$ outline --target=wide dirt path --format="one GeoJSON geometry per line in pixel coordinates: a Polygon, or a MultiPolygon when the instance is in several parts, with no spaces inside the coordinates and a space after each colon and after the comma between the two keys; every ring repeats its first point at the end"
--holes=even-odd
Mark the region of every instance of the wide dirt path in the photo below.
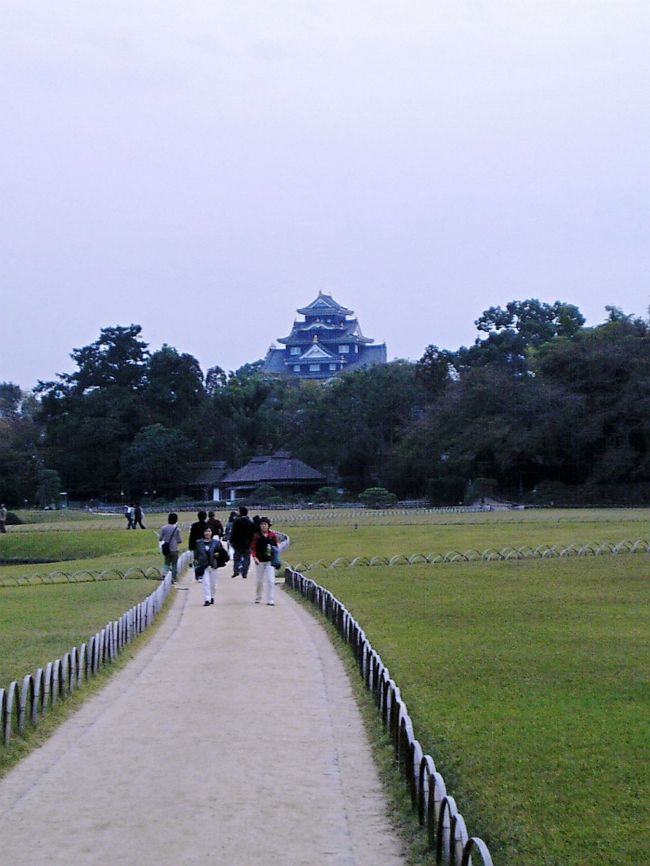
{"type": "Polygon", "coordinates": [[[215,604],[204,609],[200,587],[188,573],[172,599],[172,608],[150,642],[39,749],[33,752],[0,782],[0,863],[15,866],[189,866],[211,864],[307,866],[396,866],[405,862],[386,819],[386,809],[359,715],[343,667],[321,626],[282,590],[276,592],[276,607],[253,604],[253,577],[231,579],[229,567],[221,569],[215,604]]]}

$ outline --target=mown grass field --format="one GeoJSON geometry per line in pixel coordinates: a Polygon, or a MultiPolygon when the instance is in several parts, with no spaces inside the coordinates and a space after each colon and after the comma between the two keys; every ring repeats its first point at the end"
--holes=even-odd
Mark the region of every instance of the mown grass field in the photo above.
{"type": "Polygon", "coordinates": [[[115,569],[122,573],[131,568],[156,568],[162,564],[154,534],[149,531],[127,532],[118,518],[99,518],[83,513],[21,513],[26,522],[23,526],[10,527],[5,535],[0,536],[0,555],[2,559],[23,558],[56,560],[50,563],[5,565],[0,566],[0,686],[5,687],[13,679],[19,679],[84,641],[110,620],[117,618],[152,592],[157,584],[147,579],[111,580],[88,583],[62,583],[54,585],[2,586],[2,580],[61,572],[70,574],[87,571],[95,573],[115,569]]]}
{"type": "Polygon", "coordinates": [[[74,646],[78,646],[111,620],[116,619],[151,593],[158,584],[149,580],[109,580],[100,582],[0,588],[0,686],[6,687],[12,679],[18,679],[62,655],[74,646]]]}
{"type": "Polygon", "coordinates": [[[390,556],[398,554],[464,552],[470,550],[482,551],[545,544],[551,545],[592,544],[610,542],[650,540],[650,510],[612,510],[495,512],[461,514],[403,513],[389,518],[381,512],[329,512],[314,518],[315,522],[284,523],[286,513],[274,517],[276,528],[290,533],[292,544],[285,557],[292,564],[310,564],[323,560],[330,562],[339,557],[351,559],[357,556],[390,556]],[[371,523],[373,513],[377,515],[376,523],[371,523]]]}
{"type": "MultiPolygon", "coordinates": [[[[384,567],[316,568],[308,574],[331,589],[353,611],[400,686],[424,749],[434,756],[472,831],[488,841],[497,866],[626,866],[650,862],[649,779],[650,753],[650,618],[648,612],[650,556],[637,553],[618,556],[384,567]]],[[[476,550],[631,541],[650,537],[650,510],[586,510],[460,514],[405,512],[270,512],[276,529],[290,533],[293,544],[284,556],[291,565],[348,557],[476,550]]],[[[64,652],[148,594],[151,582],[136,580],[62,586],[0,587],[0,686],[64,652]]],[[[47,515],[47,521],[13,528],[0,539],[0,555],[36,557],[51,549],[69,558],[55,567],[66,571],[161,564],[153,532],[125,532],[123,517],[47,515]]],[[[0,575],[46,572],[51,566],[2,566],[0,575]]],[[[147,515],[147,527],[158,530],[166,515],[147,515]]],[[[194,514],[182,514],[182,524],[194,519],[194,514]]]]}
{"type": "MultiPolygon", "coordinates": [[[[25,525],[8,528],[7,534],[0,536],[0,558],[56,559],[60,561],[38,564],[0,565],[0,687],[6,687],[14,678],[20,682],[25,675],[62,656],[73,647],[87,641],[91,635],[147,597],[157,586],[154,580],[138,579],[12,586],[2,585],[24,576],[49,574],[55,571],[71,574],[86,571],[95,573],[115,569],[123,573],[130,569],[160,567],[161,561],[154,534],[150,531],[126,532],[123,521],[86,514],[44,513],[27,513],[25,525]]],[[[15,737],[8,748],[0,748],[0,776],[51,732],[84,697],[99,687],[109,673],[108,668],[91,684],[53,709],[35,731],[30,731],[26,738],[15,737]]],[[[126,659],[135,651],[135,644],[123,654],[126,659]]]]}
{"type": "MultiPolygon", "coordinates": [[[[622,866],[650,862],[650,772],[650,617],[649,613],[650,557],[644,554],[579,558],[412,566],[313,569],[308,575],[332,590],[354,613],[401,688],[424,748],[434,756],[472,831],[487,840],[498,866],[596,866],[622,866]]],[[[293,544],[286,558],[304,562],[347,556],[477,549],[630,540],[647,537],[647,513],[594,512],[556,514],[525,512],[525,519],[513,520],[514,513],[471,515],[469,520],[385,528],[368,526],[290,527],[293,544]]]]}

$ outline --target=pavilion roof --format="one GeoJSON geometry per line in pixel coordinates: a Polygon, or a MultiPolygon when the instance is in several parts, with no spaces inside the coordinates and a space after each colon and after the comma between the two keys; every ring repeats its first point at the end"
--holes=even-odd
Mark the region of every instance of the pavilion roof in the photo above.
{"type": "Polygon", "coordinates": [[[189,464],[189,470],[190,476],[187,484],[191,486],[207,486],[220,483],[226,474],[230,471],[230,467],[226,461],[202,461],[189,464]]]}
{"type": "Polygon", "coordinates": [[[246,465],[228,475],[222,483],[235,486],[243,484],[306,482],[316,482],[325,480],[325,476],[317,470],[309,466],[286,451],[279,451],[270,456],[261,456],[252,458],[246,465]]]}

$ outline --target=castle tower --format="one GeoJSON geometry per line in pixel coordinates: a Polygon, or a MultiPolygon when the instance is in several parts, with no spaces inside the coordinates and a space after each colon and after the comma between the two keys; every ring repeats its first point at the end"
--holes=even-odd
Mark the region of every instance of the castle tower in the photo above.
{"type": "Polygon", "coordinates": [[[329,295],[319,292],[317,298],[308,305],[297,310],[304,320],[296,320],[289,335],[277,340],[284,348],[271,347],[265,359],[262,372],[301,379],[327,379],[347,371],[387,363],[386,344],[374,344],[374,340],[363,335],[357,319],[352,311],[340,305],[329,295]]]}

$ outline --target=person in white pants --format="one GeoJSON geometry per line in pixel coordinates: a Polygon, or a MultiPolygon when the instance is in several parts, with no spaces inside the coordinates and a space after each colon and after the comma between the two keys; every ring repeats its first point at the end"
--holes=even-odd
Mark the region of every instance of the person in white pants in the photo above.
{"type": "Polygon", "coordinates": [[[213,604],[216,589],[218,568],[214,564],[217,550],[222,546],[219,539],[213,537],[212,529],[208,526],[204,531],[203,538],[198,540],[195,545],[195,575],[201,579],[204,599],[204,607],[213,604]]]}
{"type": "Polygon", "coordinates": [[[271,561],[272,554],[271,547],[278,547],[278,539],[276,534],[270,530],[270,520],[263,516],[259,522],[259,531],[253,538],[251,546],[251,553],[256,567],[256,592],[255,603],[262,603],[263,589],[266,584],[266,603],[271,606],[275,604],[274,600],[275,578],[275,569],[271,561]]]}

